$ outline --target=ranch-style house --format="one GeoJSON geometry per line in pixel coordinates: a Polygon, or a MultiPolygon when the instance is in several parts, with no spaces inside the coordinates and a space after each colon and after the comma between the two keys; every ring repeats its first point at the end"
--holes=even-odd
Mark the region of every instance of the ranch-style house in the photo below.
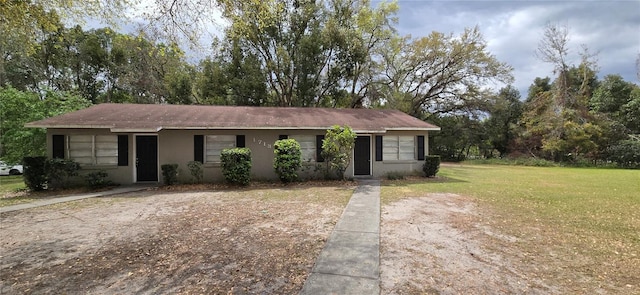
{"type": "Polygon", "coordinates": [[[187,181],[191,178],[186,164],[193,160],[203,162],[205,181],[221,181],[220,153],[224,148],[247,147],[252,151],[252,178],[262,180],[277,179],[273,166],[275,141],[285,138],[294,138],[301,144],[303,161],[308,168],[322,163],[321,149],[325,131],[335,125],[349,125],[357,135],[350,165],[345,173],[349,177],[379,177],[391,172],[421,171],[424,158],[429,149],[428,132],[441,129],[397,110],[377,109],[291,108],[228,106],[133,104],[112,104],[104,103],[70,113],[25,124],[30,127],[47,129],[47,152],[49,157],[71,159],[81,164],[82,173],[105,169],[112,181],[122,184],[162,181],[160,168],[161,164],[179,164],[179,180],[187,181]]]}

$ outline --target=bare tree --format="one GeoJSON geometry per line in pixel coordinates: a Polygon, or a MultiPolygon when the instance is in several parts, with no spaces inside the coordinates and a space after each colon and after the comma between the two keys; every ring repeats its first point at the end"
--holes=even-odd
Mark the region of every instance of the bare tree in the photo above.
{"type": "Polygon", "coordinates": [[[569,30],[568,25],[561,25],[548,23],[544,30],[543,37],[540,41],[536,53],[536,57],[545,62],[552,64],[554,67],[554,72],[559,76],[557,77],[556,92],[554,98],[554,108],[557,113],[561,113],[564,109],[566,103],[569,98],[568,87],[568,72],[567,57],[569,50],[568,46],[569,38],[569,30]]]}

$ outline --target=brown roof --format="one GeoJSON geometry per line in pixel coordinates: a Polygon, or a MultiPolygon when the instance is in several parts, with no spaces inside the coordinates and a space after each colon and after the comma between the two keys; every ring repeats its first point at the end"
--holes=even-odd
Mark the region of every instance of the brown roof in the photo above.
{"type": "Polygon", "coordinates": [[[171,105],[144,104],[98,104],[85,109],[54,117],[25,124],[29,127],[56,128],[107,128],[115,132],[156,132],[163,129],[327,129],[334,125],[347,125],[357,132],[384,132],[388,130],[441,130],[437,126],[427,123],[397,110],[381,109],[343,109],[321,108],[291,108],[269,107],[171,105]]]}

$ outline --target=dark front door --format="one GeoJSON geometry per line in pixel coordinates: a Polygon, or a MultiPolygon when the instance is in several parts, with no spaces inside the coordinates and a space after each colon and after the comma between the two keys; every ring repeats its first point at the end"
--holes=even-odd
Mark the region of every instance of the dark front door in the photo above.
{"type": "Polygon", "coordinates": [[[136,136],[136,171],[137,181],[158,181],[157,144],[157,136],[136,136]]]}
{"type": "Polygon", "coordinates": [[[370,168],[370,155],[371,157],[370,148],[370,136],[358,136],[355,141],[354,154],[354,175],[371,175],[370,168]]]}

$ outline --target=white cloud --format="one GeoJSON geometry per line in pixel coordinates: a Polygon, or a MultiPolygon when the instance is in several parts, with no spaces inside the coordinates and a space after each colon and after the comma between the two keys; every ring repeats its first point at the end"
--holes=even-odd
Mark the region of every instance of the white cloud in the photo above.
{"type": "Polygon", "coordinates": [[[587,45],[592,52],[599,52],[600,76],[611,74],[620,74],[628,81],[637,82],[634,64],[640,48],[640,1],[515,1],[441,1],[408,1],[400,0],[399,27],[400,34],[410,34],[414,36],[423,36],[434,30],[439,32],[459,34],[466,27],[479,26],[488,44],[488,48],[499,60],[509,63],[514,67],[515,85],[526,97],[526,90],[536,77],[553,76],[552,67],[535,58],[534,53],[547,23],[565,24],[569,26],[570,34],[570,61],[575,64],[581,62],[578,55],[581,43],[587,45]]]}

